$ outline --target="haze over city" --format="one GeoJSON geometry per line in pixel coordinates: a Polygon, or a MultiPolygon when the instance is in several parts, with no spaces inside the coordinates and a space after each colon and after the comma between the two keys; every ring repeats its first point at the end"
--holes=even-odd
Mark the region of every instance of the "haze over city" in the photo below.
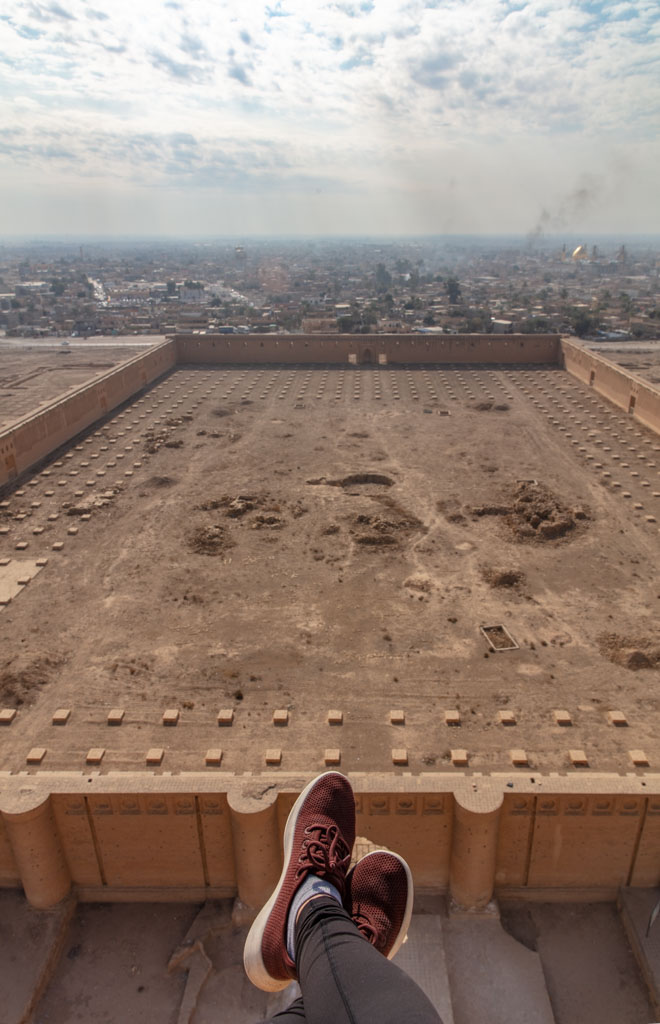
{"type": "Polygon", "coordinates": [[[2,2],[0,6],[0,59],[3,117],[0,132],[0,173],[3,183],[2,235],[357,234],[620,232],[652,233],[660,229],[657,195],[660,21],[656,0],[617,3],[522,0],[315,2],[287,0],[251,4],[142,0],[138,8],[126,0],[2,2]]]}

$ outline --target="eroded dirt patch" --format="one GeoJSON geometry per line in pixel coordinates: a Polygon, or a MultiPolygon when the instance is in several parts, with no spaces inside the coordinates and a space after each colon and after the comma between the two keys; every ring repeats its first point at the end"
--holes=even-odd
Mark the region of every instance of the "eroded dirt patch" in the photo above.
{"type": "Polygon", "coordinates": [[[226,527],[220,524],[214,524],[195,527],[188,536],[188,548],[195,553],[214,556],[221,555],[234,546],[234,542],[230,536],[226,527]]]}
{"type": "Polygon", "coordinates": [[[586,525],[590,518],[588,511],[581,507],[570,508],[542,484],[524,481],[517,484],[510,499],[504,502],[475,506],[471,510],[476,517],[491,516],[502,516],[512,531],[516,539],[546,541],[564,537],[580,526],[586,525]]]}
{"type": "Polygon", "coordinates": [[[498,569],[489,567],[482,570],[482,577],[484,581],[494,588],[512,588],[517,586],[525,581],[525,576],[522,571],[514,569],[498,569]]]}
{"type": "Polygon", "coordinates": [[[62,655],[43,655],[25,662],[20,656],[5,662],[0,672],[0,705],[17,708],[36,697],[36,691],[50,683],[57,669],[64,663],[65,659],[62,655]]]}
{"type": "Polygon", "coordinates": [[[310,478],[305,482],[309,485],[322,485],[335,487],[350,488],[361,485],[375,485],[389,488],[393,486],[395,482],[393,479],[385,474],[373,472],[356,472],[340,478],[328,478],[324,477],[314,478],[310,478]]]}
{"type": "Polygon", "coordinates": [[[496,403],[492,401],[481,401],[474,404],[473,408],[477,411],[485,412],[488,411],[505,412],[511,408],[508,403],[496,403]]]}
{"type": "Polygon", "coordinates": [[[602,654],[614,663],[632,670],[649,669],[660,667],[660,638],[623,636],[618,634],[603,634],[598,639],[599,648],[602,654]]]}
{"type": "Polygon", "coordinates": [[[370,548],[376,548],[400,546],[409,540],[411,536],[426,529],[423,523],[412,513],[408,511],[387,495],[372,495],[372,500],[377,508],[354,514],[350,519],[350,531],[356,544],[370,548]]]}

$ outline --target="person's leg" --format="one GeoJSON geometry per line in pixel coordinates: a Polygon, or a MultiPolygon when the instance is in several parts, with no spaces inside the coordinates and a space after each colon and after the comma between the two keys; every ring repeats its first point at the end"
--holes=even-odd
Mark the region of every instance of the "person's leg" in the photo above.
{"type": "MultiPolygon", "coordinates": [[[[347,778],[336,772],[328,772],[309,783],[297,799],[288,818],[284,836],[284,865],[276,889],[256,918],[247,937],[244,952],[245,970],[254,984],[266,991],[283,990],[291,979],[299,978],[303,1001],[279,1016],[279,1024],[301,1020],[300,1010],[310,1024],[400,1024],[402,1019],[411,1024],[442,1024],[427,998],[409,977],[378,952],[376,940],[384,925],[391,933],[381,948],[392,955],[399,937],[403,938],[404,908],[410,909],[409,872],[397,876],[395,869],[385,887],[385,901],[376,890],[374,901],[362,892],[361,918],[371,905],[373,912],[370,925],[361,932],[341,904],[348,896],[353,902],[360,885],[352,884],[347,876],[355,834],[355,811],[353,793],[347,778]],[[393,914],[386,910],[391,903],[393,914]]],[[[364,880],[379,876],[373,859],[364,874],[364,880]]],[[[352,882],[361,877],[358,864],[352,882]]]]}
{"type": "Polygon", "coordinates": [[[277,1024],[299,1024],[303,1019],[309,1024],[403,1024],[442,1024],[441,1019],[424,993],[406,973],[380,953],[360,932],[348,913],[334,900],[323,897],[309,901],[301,910],[296,927],[296,962],[305,1016],[300,1015],[298,1006],[287,1019],[288,1010],[274,1018],[277,1024]]]}
{"type": "MultiPolygon", "coordinates": [[[[321,905],[320,900],[303,904],[294,929],[294,956],[304,995],[287,1009],[273,1017],[272,1024],[301,1024],[308,1021],[316,1023],[312,1014],[322,1012],[321,1024],[325,1024],[327,1012],[332,1022],[344,1020],[327,996],[328,982],[336,993],[344,992],[350,1019],[361,1024],[362,1003],[366,1001],[369,1021],[373,1020],[374,1003],[372,984],[384,992],[388,1012],[399,1021],[401,1004],[405,1004],[406,1011],[418,1015],[411,1020],[438,1022],[437,1014],[431,1012],[417,986],[400,970],[381,972],[379,964],[374,976],[374,960],[363,964],[361,947],[354,949],[354,928],[342,929],[348,939],[329,954],[327,949],[316,950],[316,956],[309,958],[321,975],[321,981],[312,971],[307,979],[308,956],[300,944],[304,939],[298,932],[298,925],[306,908],[321,905]],[[358,1000],[353,991],[357,984],[358,1000]]],[[[377,851],[364,857],[347,875],[344,901],[347,913],[365,945],[376,951],[380,960],[393,957],[407,934],[412,912],[413,884],[408,866],[402,858],[388,851],[377,851]]],[[[327,937],[331,947],[335,941],[332,926],[327,937]]],[[[319,922],[312,931],[318,941],[319,922]]],[[[321,929],[325,922],[325,915],[321,920],[321,929]]]]}
{"type": "Polygon", "coordinates": [[[307,1021],[302,997],[298,997],[286,1010],[281,1011],[276,1014],[269,1020],[268,1024],[302,1024],[307,1021]]]}

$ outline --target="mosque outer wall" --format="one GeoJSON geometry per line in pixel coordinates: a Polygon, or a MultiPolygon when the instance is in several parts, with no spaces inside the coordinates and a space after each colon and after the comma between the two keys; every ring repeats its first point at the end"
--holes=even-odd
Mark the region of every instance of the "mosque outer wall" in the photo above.
{"type": "Polygon", "coordinates": [[[214,335],[180,334],[175,337],[179,363],[329,363],[348,364],[350,355],[355,355],[357,363],[378,363],[379,356],[385,356],[388,363],[442,363],[446,364],[503,363],[558,363],[560,356],[560,340],[558,335],[519,335],[495,336],[491,334],[447,335],[378,334],[370,335],[339,334],[317,335],[214,335]]]}
{"type": "Polygon", "coordinates": [[[102,418],[167,372],[176,366],[176,348],[174,342],[166,341],[104,374],[28,416],[16,422],[0,434],[0,487],[10,482],[102,418]]]}
{"type": "Polygon", "coordinates": [[[652,385],[611,362],[602,356],[583,347],[577,343],[567,339],[562,339],[561,346],[563,367],[570,373],[592,387],[596,392],[627,412],[631,411],[631,399],[633,407],[631,414],[643,424],[660,435],[660,391],[652,385]]]}
{"type": "MultiPolygon", "coordinates": [[[[283,829],[289,809],[308,778],[265,773],[248,778],[225,774],[161,776],[132,773],[87,776],[55,773],[13,776],[6,772],[0,776],[0,887],[22,887],[34,907],[51,907],[73,891],[82,900],[197,900],[238,895],[244,904],[257,909],[265,900],[280,874],[283,829]]],[[[621,886],[648,887],[660,886],[660,774],[626,778],[592,774],[559,778],[528,777],[400,776],[363,773],[350,777],[357,795],[357,834],[401,853],[410,863],[418,892],[449,893],[459,905],[483,908],[494,894],[559,900],[613,899],[621,886]]]]}
{"type": "Polygon", "coordinates": [[[594,390],[627,412],[634,397],[633,417],[660,434],[660,392],[651,385],[569,339],[561,339],[556,335],[431,335],[184,335],[177,335],[11,425],[0,434],[0,488],[8,484],[179,364],[321,363],[347,365],[352,355],[358,363],[377,363],[380,355],[389,363],[491,364],[506,365],[560,364],[573,375],[593,386],[594,390]]]}

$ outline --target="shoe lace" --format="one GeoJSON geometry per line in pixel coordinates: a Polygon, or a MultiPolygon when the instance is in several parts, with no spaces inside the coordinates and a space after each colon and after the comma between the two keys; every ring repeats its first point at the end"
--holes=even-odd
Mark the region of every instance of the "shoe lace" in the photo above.
{"type": "Polygon", "coordinates": [[[317,825],[310,825],[305,828],[297,870],[297,877],[309,873],[332,880],[338,889],[343,892],[344,879],[350,863],[351,852],[338,826],[333,824],[329,826],[317,825]]]}
{"type": "Polygon", "coordinates": [[[352,918],[354,923],[365,939],[377,949],[381,949],[385,947],[386,937],[382,930],[375,925],[373,920],[358,909],[353,911],[352,918]]]}

